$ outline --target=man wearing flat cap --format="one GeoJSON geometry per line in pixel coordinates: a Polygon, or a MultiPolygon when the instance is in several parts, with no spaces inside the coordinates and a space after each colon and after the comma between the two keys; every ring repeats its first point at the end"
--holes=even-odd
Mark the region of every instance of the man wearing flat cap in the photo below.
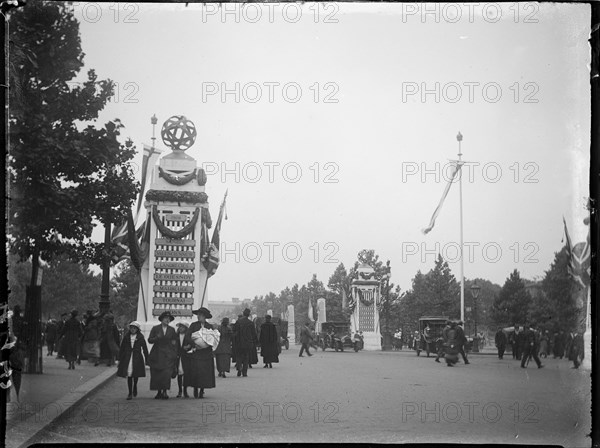
{"type": "Polygon", "coordinates": [[[167,391],[170,387],[171,379],[173,372],[176,367],[177,351],[177,336],[174,328],[168,324],[174,320],[174,318],[169,311],[165,311],[159,317],[160,324],[152,328],[148,338],[148,342],[153,345],[148,358],[148,364],[150,367],[151,378],[150,383],[150,390],[158,390],[155,399],[168,399],[167,391]]]}
{"type": "Polygon", "coordinates": [[[213,317],[207,308],[202,307],[191,312],[199,317],[197,321],[192,323],[187,330],[183,342],[183,348],[186,352],[186,361],[184,365],[184,375],[183,384],[184,388],[190,387],[194,387],[194,398],[204,398],[204,389],[209,388],[214,388],[216,384],[214,371],[215,365],[213,351],[213,347],[205,343],[200,347],[193,337],[193,334],[202,330],[202,329],[213,330],[213,326],[205,321],[213,317]]]}
{"type": "Polygon", "coordinates": [[[234,336],[236,352],[236,362],[237,376],[247,377],[247,372],[250,359],[250,351],[254,348],[258,338],[254,324],[249,318],[251,311],[247,307],[243,312],[243,316],[236,323],[235,333],[234,336]]]}

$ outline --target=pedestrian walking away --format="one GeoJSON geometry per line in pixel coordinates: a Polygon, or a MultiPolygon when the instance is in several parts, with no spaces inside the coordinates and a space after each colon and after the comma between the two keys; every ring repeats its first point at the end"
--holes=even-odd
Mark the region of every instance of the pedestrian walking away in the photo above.
{"type": "Polygon", "coordinates": [[[308,323],[305,323],[304,327],[301,330],[300,338],[302,346],[300,350],[299,357],[303,357],[303,353],[305,350],[308,356],[312,356],[309,350],[309,346],[313,339],[312,335],[311,330],[308,323]]]}
{"type": "Polygon", "coordinates": [[[219,343],[216,350],[214,352],[216,358],[216,362],[218,374],[219,377],[226,378],[226,373],[230,372],[232,349],[233,332],[229,325],[229,318],[226,317],[222,319],[221,326],[219,327],[220,337],[219,343]]]}
{"type": "Polygon", "coordinates": [[[158,399],[168,399],[167,390],[169,390],[172,376],[176,368],[177,348],[177,336],[175,330],[168,324],[174,320],[174,318],[169,311],[164,311],[159,317],[160,324],[152,328],[148,338],[148,342],[153,345],[148,358],[148,363],[150,367],[150,390],[157,390],[157,395],[153,398],[158,399]]]}
{"type": "Polygon", "coordinates": [[[260,336],[261,356],[263,357],[264,367],[272,368],[272,363],[279,363],[278,354],[279,356],[280,344],[279,337],[277,333],[277,328],[271,321],[271,315],[265,315],[265,321],[261,326],[260,336]]]}
{"type": "Polygon", "coordinates": [[[212,315],[207,308],[202,307],[192,312],[199,317],[197,321],[192,323],[186,332],[183,349],[186,350],[187,361],[184,365],[185,370],[183,387],[194,387],[194,398],[204,398],[204,389],[214,388],[216,384],[215,379],[215,365],[213,352],[218,346],[220,335],[219,331],[215,329],[206,320],[212,318],[212,315]]]}
{"type": "Polygon", "coordinates": [[[256,356],[255,344],[257,340],[256,328],[249,318],[251,311],[247,307],[243,312],[243,316],[236,323],[236,330],[234,333],[234,338],[236,350],[236,362],[237,376],[247,377],[248,366],[250,361],[251,351],[254,350],[254,355],[256,356]]]}
{"type": "Polygon", "coordinates": [[[137,390],[138,378],[146,376],[145,366],[149,357],[146,341],[141,331],[141,326],[139,322],[134,321],[129,324],[129,329],[124,335],[119,350],[117,376],[127,379],[128,391],[127,401],[133,398],[137,396],[137,390]]]}

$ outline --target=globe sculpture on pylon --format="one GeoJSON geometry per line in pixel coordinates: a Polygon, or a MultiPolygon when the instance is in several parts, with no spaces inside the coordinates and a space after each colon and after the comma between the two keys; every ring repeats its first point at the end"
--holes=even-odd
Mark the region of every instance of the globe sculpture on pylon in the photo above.
{"type": "Polygon", "coordinates": [[[190,148],[194,144],[197,133],[194,123],[182,115],[180,116],[173,116],[164,122],[161,131],[161,136],[165,145],[174,151],[184,151],[190,148]]]}

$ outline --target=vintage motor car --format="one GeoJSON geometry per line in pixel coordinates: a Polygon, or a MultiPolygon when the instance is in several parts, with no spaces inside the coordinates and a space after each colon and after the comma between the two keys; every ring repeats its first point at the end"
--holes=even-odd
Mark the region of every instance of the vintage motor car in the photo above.
{"type": "Polygon", "coordinates": [[[425,351],[428,358],[431,353],[436,353],[441,339],[443,339],[443,330],[449,317],[437,316],[424,316],[419,319],[418,328],[420,339],[419,343],[414,345],[418,357],[421,351],[425,351]]]}
{"type": "Polygon", "coordinates": [[[356,352],[362,348],[362,340],[359,338],[353,338],[351,334],[350,324],[345,322],[325,322],[321,324],[321,331],[317,336],[317,344],[323,351],[328,348],[343,352],[346,349],[352,349],[356,352]]]}

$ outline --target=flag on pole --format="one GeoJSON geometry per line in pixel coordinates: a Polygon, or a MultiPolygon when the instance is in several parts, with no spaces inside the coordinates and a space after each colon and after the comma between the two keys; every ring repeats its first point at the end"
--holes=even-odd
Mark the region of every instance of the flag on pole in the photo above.
{"type": "Polygon", "coordinates": [[[219,214],[212,237],[205,266],[208,272],[208,278],[215,274],[220,262],[219,250],[220,246],[220,232],[223,219],[227,219],[226,202],[228,191],[226,191],[221,205],[219,214]]]}
{"type": "Polygon", "coordinates": [[[314,313],[313,309],[312,302],[309,297],[308,313],[308,317],[311,322],[314,322],[314,313]]]}
{"type": "Polygon", "coordinates": [[[455,178],[462,167],[462,163],[457,163],[454,168],[452,175],[447,184],[439,203],[434,212],[432,216],[428,227],[422,230],[423,234],[429,233],[433,228],[435,224],[435,221],[438,216],[440,212],[445,199],[455,178]]]}
{"type": "Polygon", "coordinates": [[[135,218],[134,222],[137,224],[137,220],[139,216],[145,192],[146,192],[146,187],[150,185],[152,177],[152,170],[162,151],[149,145],[143,144],[143,154],[141,174],[141,187],[137,202],[135,218]]]}
{"type": "Polygon", "coordinates": [[[587,283],[589,283],[590,275],[590,265],[591,251],[589,229],[587,239],[585,243],[578,243],[583,245],[580,253],[576,254],[575,248],[572,244],[564,216],[563,217],[565,232],[567,251],[568,263],[567,267],[569,275],[583,287],[585,288],[587,283]]]}
{"type": "MultiPolygon", "coordinates": [[[[136,228],[136,232],[138,239],[142,236],[145,225],[145,221],[142,225],[137,226],[146,191],[151,182],[152,176],[152,170],[162,151],[145,144],[144,143],[143,148],[141,172],[141,187],[137,199],[137,203],[135,207],[135,214],[133,217],[133,223],[136,228]]],[[[113,254],[113,261],[116,263],[124,259],[129,257],[128,232],[128,217],[113,228],[111,236],[111,241],[116,247],[113,254]]]]}

